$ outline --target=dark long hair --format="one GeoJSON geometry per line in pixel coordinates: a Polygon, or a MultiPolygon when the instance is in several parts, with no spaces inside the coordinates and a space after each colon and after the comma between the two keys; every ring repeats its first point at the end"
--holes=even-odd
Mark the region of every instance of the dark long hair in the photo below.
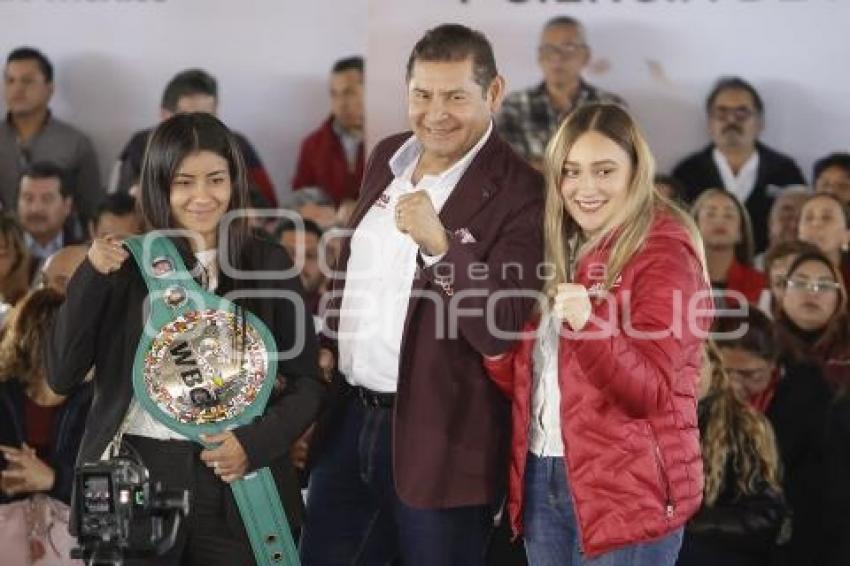
{"type": "MultiPolygon", "coordinates": [[[[245,162],[234,136],[220,120],[208,113],[180,113],[160,123],[149,138],[141,170],[142,211],[148,226],[154,230],[179,229],[172,213],[170,203],[170,194],[172,183],[183,160],[191,154],[202,151],[209,151],[227,160],[232,189],[227,212],[246,208],[249,203],[245,162]]],[[[235,269],[244,269],[244,250],[250,234],[246,217],[238,217],[219,231],[219,248],[223,246],[222,237],[226,238],[228,260],[235,269]]],[[[175,243],[190,267],[196,264],[188,242],[185,238],[174,238],[175,243]]]]}

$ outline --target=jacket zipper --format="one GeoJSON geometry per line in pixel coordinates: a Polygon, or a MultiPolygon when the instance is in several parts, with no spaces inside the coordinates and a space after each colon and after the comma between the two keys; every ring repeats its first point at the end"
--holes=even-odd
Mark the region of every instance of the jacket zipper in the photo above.
{"type": "MultiPolygon", "coordinates": [[[[582,527],[577,504],[575,502],[575,498],[573,494],[573,488],[568,484],[572,476],[569,465],[568,452],[568,444],[564,429],[563,422],[561,422],[561,436],[564,454],[563,459],[564,468],[567,478],[567,486],[570,491],[572,501],[573,501],[574,514],[579,544],[578,552],[583,558],[585,555],[585,548],[584,550],[582,527]]],[[[558,386],[560,391],[560,345],[561,347],[560,337],[558,337],[558,347],[556,353],[558,366],[558,386]]],[[[558,411],[561,416],[561,408],[559,403],[558,411]]],[[[561,398],[561,404],[563,401],[563,392],[561,398]]]]}
{"type": "Polygon", "coordinates": [[[649,425],[653,447],[653,454],[656,461],[658,476],[664,490],[665,500],[665,514],[668,520],[673,518],[675,511],[675,503],[672,498],[669,481],[656,437],[651,425],[649,425]]]}

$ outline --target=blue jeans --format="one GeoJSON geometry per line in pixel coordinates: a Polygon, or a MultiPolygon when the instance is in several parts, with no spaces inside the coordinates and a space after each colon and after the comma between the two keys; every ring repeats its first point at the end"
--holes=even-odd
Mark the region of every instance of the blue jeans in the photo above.
{"type": "Polygon", "coordinates": [[[674,566],[681,546],[683,529],[679,529],[662,539],[651,542],[626,546],[591,559],[584,556],[581,552],[577,521],[563,459],[558,457],[539,457],[529,452],[525,471],[524,522],[526,552],[530,566],[674,566]]]}
{"type": "Polygon", "coordinates": [[[458,565],[483,566],[486,549],[493,526],[491,506],[487,505],[440,509],[417,509],[403,503],[395,492],[392,473],[391,438],[392,408],[364,407],[356,397],[348,400],[344,416],[324,447],[311,472],[304,524],[302,531],[300,554],[303,566],[386,565],[398,559],[406,566],[458,565]]]}

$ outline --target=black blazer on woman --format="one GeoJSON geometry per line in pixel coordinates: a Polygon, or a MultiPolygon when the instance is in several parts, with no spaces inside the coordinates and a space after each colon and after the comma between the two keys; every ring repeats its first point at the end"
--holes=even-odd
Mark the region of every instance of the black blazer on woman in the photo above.
{"type": "MultiPolygon", "coordinates": [[[[94,395],[78,459],[80,463],[98,460],[114,437],[129,407],[132,396],[132,366],[144,323],[144,305],[148,290],[135,262],[130,256],[119,270],[107,275],[97,272],[88,260],[84,261],[69,283],[67,297],[57,316],[48,349],[48,377],[51,387],[59,393],[65,393],[81,382],[90,368],[94,365],[94,395]]],[[[292,524],[300,524],[301,503],[297,479],[288,457],[289,447],[315,418],[325,389],[317,366],[317,345],[311,315],[297,299],[304,294],[298,277],[293,271],[291,259],[280,246],[253,237],[245,247],[245,270],[289,272],[289,277],[270,280],[232,280],[221,272],[217,294],[224,295],[230,291],[275,291],[277,296],[241,303],[268,326],[281,352],[288,352],[299,340],[303,345],[292,358],[278,361],[278,374],[285,377],[286,387],[281,393],[272,395],[264,415],[253,422],[234,431],[249,459],[249,470],[269,466],[272,470],[292,524]]],[[[194,258],[185,258],[190,268],[194,263],[194,258]]]]}

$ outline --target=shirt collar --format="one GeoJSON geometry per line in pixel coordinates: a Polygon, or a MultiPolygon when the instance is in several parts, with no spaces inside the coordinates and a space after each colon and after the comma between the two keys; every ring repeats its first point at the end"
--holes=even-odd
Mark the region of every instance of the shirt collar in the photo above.
{"type": "Polygon", "coordinates": [[[199,251],[194,254],[198,260],[206,265],[212,262],[217,258],[218,248],[211,248],[205,250],[199,251]]]}
{"type": "Polygon", "coordinates": [[[331,127],[336,135],[341,139],[349,140],[358,142],[362,141],[362,136],[352,134],[344,128],[342,126],[339,121],[332,117],[331,127]]]}
{"type": "MultiPolygon", "coordinates": [[[[395,177],[402,177],[410,174],[418,161],[422,151],[422,146],[414,134],[395,152],[389,161],[389,167],[395,177]]],[[[489,138],[493,129],[493,123],[491,119],[486,131],[471,149],[461,158],[450,167],[436,176],[442,180],[452,175],[462,174],[489,138]]]]}
{"type": "MultiPolygon", "coordinates": [[[[53,119],[51,110],[48,107],[45,117],[44,121],[42,123],[40,130],[43,130],[53,119]]],[[[13,130],[15,130],[15,128],[12,117],[11,112],[7,110],[5,122],[7,126],[13,130]]]]}
{"type": "Polygon", "coordinates": [[[62,230],[57,235],[57,236],[45,245],[42,245],[35,240],[29,233],[24,233],[25,244],[32,254],[34,256],[40,259],[45,259],[64,247],[64,235],[62,230]]]}
{"type": "MultiPolygon", "coordinates": [[[[579,86],[571,100],[571,106],[574,107],[579,103],[584,101],[591,97],[593,92],[591,86],[585,82],[583,78],[579,78],[579,86]]],[[[554,107],[549,96],[545,81],[543,81],[535,88],[535,94],[545,99],[547,104],[554,109],[554,107]]]]}
{"type": "Polygon", "coordinates": [[[716,164],[725,170],[724,172],[734,178],[739,179],[747,175],[752,175],[757,169],[760,161],[758,149],[754,150],[753,152],[747,160],[741,167],[737,176],[735,176],[726,158],[720,150],[716,146],[713,148],[712,155],[716,164]]]}

